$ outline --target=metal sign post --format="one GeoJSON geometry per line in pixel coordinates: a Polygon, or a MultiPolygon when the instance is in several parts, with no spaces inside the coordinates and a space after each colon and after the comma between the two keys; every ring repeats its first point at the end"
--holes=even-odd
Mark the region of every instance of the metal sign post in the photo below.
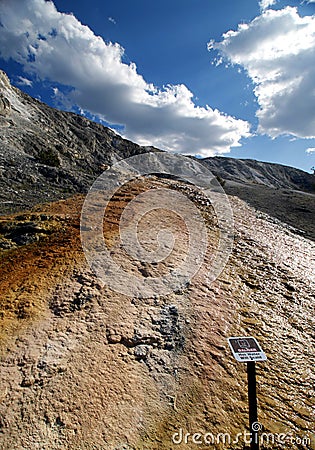
{"type": "Polygon", "coordinates": [[[249,417],[249,424],[251,435],[251,450],[259,450],[259,438],[258,433],[259,429],[258,420],[257,401],[256,388],[256,373],[255,362],[249,361],[247,364],[248,393],[249,417]]]}
{"type": "Polygon", "coordinates": [[[235,359],[240,362],[247,362],[248,393],[249,415],[249,424],[251,436],[251,450],[259,450],[259,437],[258,433],[260,430],[260,425],[258,422],[257,401],[256,388],[256,369],[255,365],[256,361],[265,361],[267,358],[254,337],[229,337],[228,342],[235,359]]]}

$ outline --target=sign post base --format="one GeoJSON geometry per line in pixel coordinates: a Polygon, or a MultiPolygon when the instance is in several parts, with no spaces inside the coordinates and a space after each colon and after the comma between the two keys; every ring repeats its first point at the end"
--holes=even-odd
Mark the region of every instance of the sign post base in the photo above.
{"type": "Polygon", "coordinates": [[[250,450],[259,450],[259,432],[261,429],[261,425],[258,421],[256,386],[256,371],[255,362],[264,361],[268,359],[255,338],[251,336],[241,336],[239,337],[232,337],[228,338],[228,343],[235,359],[239,362],[247,363],[248,394],[249,414],[249,422],[251,442],[250,446],[250,450]]]}

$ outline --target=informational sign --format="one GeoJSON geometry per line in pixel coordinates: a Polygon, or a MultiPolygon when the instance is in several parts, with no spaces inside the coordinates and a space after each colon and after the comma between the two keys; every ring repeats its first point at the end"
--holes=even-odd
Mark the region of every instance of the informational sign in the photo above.
{"type": "Polygon", "coordinates": [[[240,362],[263,361],[268,360],[265,354],[262,350],[257,341],[254,337],[231,337],[227,339],[232,352],[235,359],[240,362]]]}

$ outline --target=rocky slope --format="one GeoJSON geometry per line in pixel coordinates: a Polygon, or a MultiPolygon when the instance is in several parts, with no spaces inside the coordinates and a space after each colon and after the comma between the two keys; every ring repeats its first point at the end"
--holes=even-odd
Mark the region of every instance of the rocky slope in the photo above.
{"type": "Polygon", "coordinates": [[[289,225],[292,229],[308,238],[315,240],[314,218],[315,206],[315,175],[293,168],[276,164],[261,162],[253,160],[243,160],[224,157],[207,158],[203,161],[210,170],[224,181],[224,188],[226,193],[230,195],[237,196],[248,203],[255,208],[289,225]]]}
{"type": "Polygon", "coordinates": [[[0,70],[0,128],[1,132],[0,151],[0,213],[24,208],[41,202],[68,197],[73,193],[86,192],[94,180],[109,165],[120,159],[154,149],[143,148],[129,141],[123,139],[110,129],[73,113],[58,111],[29,96],[10,84],[8,77],[4,72],[0,70]]]}
{"type": "MultiPolygon", "coordinates": [[[[109,165],[122,158],[149,151],[157,151],[153,148],[144,148],[122,138],[113,131],[103,126],[78,115],[53,109],[24,93],[11,85],[5,73],[0,70],[0,128],[1,132],[0,151],[0,213],[11,212],[27,208],[37,203],[68,197],[77,192],[86,192],[99,174],[109,165]]],[[[315,207],[314,196],[305,195],[304,192],[315,194],[315,176],[300,170],[280,165],[249,160],[240,160],[223,157],[213,157],[202,161],[216,176],[226,180],[225,186],[226,192],[251,202],[252,206],[259,208],[294,227],[297,225],[307,237],[314,239],[313,227],[310,226],[312,213],[315,207]],[[267,204],[276,200],[276,208],[270,208],[267,204]],[[289,202],[283,211],[282,205],[289,202]]]]}
{"type": "MultiPolygon", "coordinates": [[[[259,418],[266,432],[286,434],[285,441],[265,442],[263,449],[314,449],[313,421],[314,375],[314,278],[312,263],[315,247],[310,241],[293,233],[280,223],[251,209],[241,200],[231,197],[235,221],[235,242],[233,252],[224,271],[216,281],[210,283],[203,277],[213,262],[211,253],[207,256],[199,273],[186,288],[166,296],[157,295],[149,299],[131,298],[110,290],[97,279],[85,262],[80,243],[78,224],[83,196],[36,208],[30,213],[2,218],[2,230],[6,225],[11,234],[26,223],[48,231],[26,246],[21,240],[3,254],[1,260],[1,388],[1,423],[0,442],[3,449],[47,449],[166,450],[178,448],[209,448],[209,445],[177,444],[172,437],[182,429],[186,433],[229,433],[232,441],[223,443],[220,437],[212,449],[243,449],[244,437],[234,442],[238,433],[243,434],[247,428],[246,368],[232,359],[225,338],[235,335],[255,335],[268,355],[268,362],[258,364],[258,378],[259,418]]],[[[172,182],[150,179],[126,188],[125,194],[113,199],[105,235],[112,252],[118,255],[121,250],[118,233],[119,212],[136,195],[147,189],[170,186],[173,190],[172,182]]],[[[210,209],[199,201],[197,193],[191,193],[207,221],[209,243],[215,244],[218,232],[210,209]]],[[[128,260],[124,266],[126,271],[149,277],[157,274],[157,266],[128,260]]],[[[176,217],[166,219],[178,233],[177,248],[182,249],[181,239],[186,233],[176,217]]],[[[151,224],[143,224],[146,240],[154,239],[151,224]]],[[[186,189],[177,182],[176,189],[186,189]]],[[[173,263],[180,263],[175,253],[173,263]]]]}
{"type": "Polygon", "coordinates": [[[2,202],[2,215],[0,219],[0,357],[0,448],[6,450],[60,449],[79,450],[158,450],[208,448],[242,450],[246,444],[247,414],[246,374],[244,365],[233,360],[226,341],[227,336],[255,335],[268,356],[267,362],[257,364],[258,380],[259,419],[265,431],[273,434],[273,441],[263,441],[262,449],[314,449],[314,324],[314,241],[314,194],[301,191],[306,185],[284,175],[275,189],[276,171],[264,170],[264,181],[257,182],[257,166],[243,179],[227,172],[225,185],[234,216],[234,246],[228,262],[220,276],[213,282],[207,278],[225,224],[218,222],[211,202],[206,201],[198,189],[181,181],[153,176],[140,178],[119,189],[109,203],[103,226],[104,240],[116,262],[121,263],[127,275],[148,279],[174,270],[188,250],[189,236],[187,225],[177,213],[177,204],[169,211],[150,211],[150,198],[143,195],[147,192],[161,192],[161,205],[166,205],[169,192],[180,193],[188,197],[198,210],[206,227],[208,246],[200,270],[187,284],[167,295],[155,295],[149,298],[131,297],[112,290],[98,279],[85,260],[80,239],[80,216],[85,192],[94,178],[116,159],[147,150],[122,139],[113,132],[76,115],[55,111],[12,88],[2,73],[1,78],[1,114],[2,202]],[[126,247],[121,241],[121,215],[128,205],[135,209],[137,197],[149,213],[138,224],[138,236],[146,249],[155,248],[159,230],[172,229],[175,247],[165,260],[152,264],[126,254],[126,247]],[[192,442],[194,433],[201,433],[202,444],[192,442]],[[178,444],[181,430],[189,435],[178,444]],[[292,216],[290,207],[302,209],[292,216]],[[275,218],[275,204],[282,216],[275,218]]]}
{"type": "Polygon", "coordinates": [[[262,162],[249,159],[239,159],[224,157],[211,157],[203,160],[213,173],[219,176],[223,179],[232,181],[238,183],[245,183],[257,185],[262,185],[273,188],[281,188],[297,190],[314,193],[315,191],[315,180],[313,175],[292,167],[284,166],[279,164],[262,162]]]}

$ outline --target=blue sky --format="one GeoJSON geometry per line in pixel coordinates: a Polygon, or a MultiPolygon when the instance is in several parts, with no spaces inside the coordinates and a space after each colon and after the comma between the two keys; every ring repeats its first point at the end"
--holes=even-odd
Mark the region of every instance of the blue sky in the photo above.
{"type": "Polygon", "coordinates": [[[52,3],[44,0],[2,0],[0,12],[0,67],[8,73],[12,83],[31,95],[53,106],[78,112],[109,125],[126,137],[143,145],[153,145],[169,151],[204,156],[219,155],[255,159],[286,164],[309,171],[315,164],[315,1],[245,0],[159,0],[159,2],[110,0],[56,0],[52,3]]]}

